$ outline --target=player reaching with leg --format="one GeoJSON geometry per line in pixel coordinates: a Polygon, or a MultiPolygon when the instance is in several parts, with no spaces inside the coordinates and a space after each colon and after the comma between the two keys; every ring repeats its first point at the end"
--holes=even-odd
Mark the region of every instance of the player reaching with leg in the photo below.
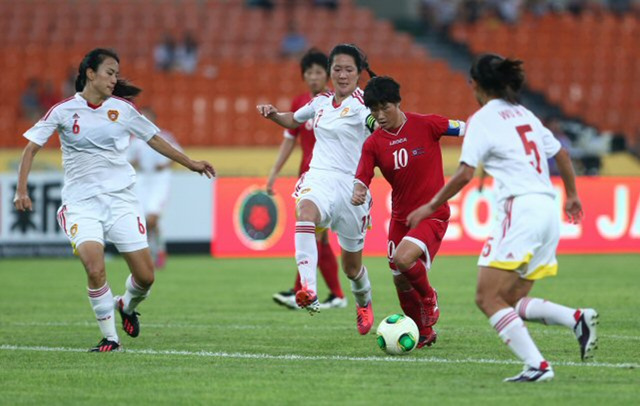
{"type": "Polygon", "coordinates": [[[524,364],[523,372],[504,381],[511,382],[538,382],[552,379],[554,375],[551,365],[540,353],[523,322],[525,320],[561,325],[573,330],[579,342],[581,360],[589,359],[597,345],[596,325],[598,321],[597,311],[587,308],[575,309],[528,296],[536,280],[557,274],[556,250],[559,239],[560,218],[555,201],[555,193],[549,177],[547,157],[555,157],[564,186],[565,196],[564,210],[573,224],[579,222],[583,214],[575,183],[575,175],[568,153],[534,114],[518,103],[518,93],[524,81],[524,74],[521,61],[508,59],[492,54],[483,54],[475,60],[470,70],[471,81],[476,99],[482,107],[469,119],[458,170],[445,186],[426,204],[415,210],[408,217],[407,223],[413,228],[429,217],[471,180],[478,165],[483,164],[485,171],[495,179],[499,221],[486,242],[478,260],[479,272],[476,296],[476,302],[500,337],[524,364]]]}
{"type": "Polygon", "coordinates": [[[437,294],[429,282],[428,275],[447,228],[450,214],[449,206],[445,203],[434,213],[420,222],[416,228],[410,230],[405,224],[407,215],[422,204],[430,200],[444,184],[442,157],[439,141],[442,135],[459,136],[464,135],[464,122],[435,115],[426,115],[404,112],[400,108],[401,97],[399,84],[389,77],[377,77],[370,80],[364,90],[364,101],[379,125],[378,129],[365,141],[354,183],[352,204],[357,205],[365,203],[369,185],[374,174],[374,167],[378,165],[384,177],[392,187],[392,211],[388,237],[388,256],[400,304],[404,312],[416,322],[420,331],[419,347],[429,346],[436,341],[437,335],[433,328],[439,317],[437,294]]]}
{"type": "Polygon", "coordinates": [[[295,112],[280,113],[273,105],[257,105],[258,113],[286,128],[295,128],[311,119],[316,139],[309,171],[303,175],[296,186],[294,196],[297,200],[295,244],[297,265],[303,288],[296,293],[297,304],[306,309],[312,314],[318,311],[316,271],[318,254],[315,236],[316,228],[330,228],[338,234],[343,270],[349,279],[356,303],[357,317],[357,327],[360,334],[368,334],[373,324],[373,312],[371,302],[371,287],[366,267],[361,263],[365,236],[369,225],[370,195],[365,204],[355,207],[350,204],[354,177],[363,143],[373,129],[374,120],[362,99],[362,92],[358,87],[358,81],[362,71],[366,69],[371,76],[375,76],[370,70],[362,52],[355,45],[341,44],[332,49],[329,59],[330,74],[335,91],[322,93],[295,112]]]}
{"type": "MultiPolygon", "coordinates": [[[[302,150],[302,158],[299,170],[299,177],[309,170],[315,139],[312,120],[311,119],[294,129],[285,129],[284,136],[276,161],[270,172],[267,184],[267,192],[273,195],[273,186],[280,171],[290,156],[295,146],[296,139],[299,139],[302,150]]],[[[328,71],[328,57],[323,53],[315,49],[310,49],[302,58],[300,64],[303,79],[309,90],[296,98],[292,102],[291,111],[296,111],[308,103],[319,94],[327,91],[328,71]]],[[[320,303],[320,308],[345,308],[348,300],[344,297],[339,278],[337,260],[329,243],[327,229],[316,234],[318,257],[318,267],[330,291],[329,295],[325,301],[320,303]]],[[[300,275],[296,272],[296,280],[293,289],[274,294],[273,298],[275,302],[292,309],[299,309],[295,299],[295,293],[301,289],[300,275]]]]}
{"type": "Polygon", "coordinates": [[[140,333],[136,306],[147,297],[154,280],[153,262],[148,247],[144,214],[133,191],[135,171],[125,158],[130,134],[146,141],[152,148],[189,169],[211,178],[215,173],[213,167],[206,161],[194,161],[173,147],[158,135],[159,129],[137,111],[133,104],[126,100],[140,94],[140,89],[119,78],[119,58],[114,51],[103,49],[94,49],[85,56],[80,65],[76,82],[76,94],[52,107],[43,118],[23,135],[30,141],[23,151],[14,203],[16,210],[32,210],[32,202],[28,194],[28,177],[34,157],[55,131],[59,133],[64,165],[64,185],[62,191],[62,205],[58,211],[58,222],[70,241],[85,268],[88,278],[88,295],[103,337],[99,344],[89,351],[96,352],[108,352],[118,350],[121,346],[115,326],[114,312],[115,308],[114,298],[106,277],[104,254],[105,239],[113,242],[128,264],[131,274],[126,281],[126,290],[117,306],[126,333],[134,338],[140,333]]]}

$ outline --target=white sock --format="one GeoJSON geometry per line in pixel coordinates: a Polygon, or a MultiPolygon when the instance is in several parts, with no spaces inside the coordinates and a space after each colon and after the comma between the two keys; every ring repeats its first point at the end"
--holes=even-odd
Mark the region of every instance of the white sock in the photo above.
{"type": "Polygon", "coordinates": [[[355,278],[350,280],[351,285],[351,289],[354,295],[356,303],[361,307],[366,306],[371,300],[371,285],[368,277],[367,268],[363,265],[359,273],[355,278]]]}
{"type": "Polygon", "coordinates": [[[116,330],[114,314],[114,298],[107,282],[103,287],[96,289],[92,289],[88,288],[88,293],[89,299],[95,313],[98,324],[103,336],[104,337],[111,341],[119,342],[119,339],[116,330]]]}
{"type": "Polygon", "coordinates": [[[316,271],[318,259],[318,254],[315,233],[315,223],[307,221],[297,221],[295,231],[295,257],[298,269],[301,279],[301,283],[304,288],[311,290],[317,294],[317,280],[316,271]]]}
{"type": "Polygon", "coordinates": [[[150,288],[146,289],[143,288],[136,283],[132,275],[129,275],[126,281],[125,286],[125,293],[122,297],[123,303],[123,311],[128,314],[131,314],[142,301],[148,296],[150,292],[150,288]]]}
{"type": "Polygon", "coordinates": [[[570,308],[547,301],[543,299],[524,297],[516,304],[515,309],[519,316],[524,320],[529,320],[551,325],[562,325],[573,329],[576,323],[576,314],[579,319],[580,314],[579,310],[570,308]]]}
{"type": "Polygon", "coordinates": [[[495,328],[503,342],[508,345],[512,352],[522,360],[526,365],[536,368],[541,368],[541,364],[545,361],[529,334],[527,329],[522,320],[514,310],[513,308],[509,307],[500,310],[489,318],[490,325],[495,328]]]}

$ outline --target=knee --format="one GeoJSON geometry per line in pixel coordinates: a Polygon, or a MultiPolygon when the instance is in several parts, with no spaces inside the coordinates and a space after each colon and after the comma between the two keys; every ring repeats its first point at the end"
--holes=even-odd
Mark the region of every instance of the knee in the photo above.
{"type": "Polygon", "coordinates": [[[475,299],[475,303],[478,308],[482,311],[486,313],[489,306],[491,300],[490,299],[486,292],[485,292],[480,289],[479,288],[476,292],[475,299]]]}
{"type": "Polygon", "coordinates": [[[89,280],[93,282],[94,286],[97,284],[102,284],[101,282],[106,280],[105,264],[101,261],[93,261],[85,264],[85,269],[89,280]]]}
{"type": "Polygon", "coordinates": [[[357,277],[362,267],[361,265],[351,264],[345,264],[347,263],[343,264],[343,270],[349,279],[353,279],[357,277]]]}
{"type": "Polygon", "coordinates": [[[150,289],[153,284],[155,280],[155,276],[153,271],[151,268],[150,272],[144,274],[144,275],[136,277],[135,280],[137,284],[146,289],[150,289]]]}
{"type": "Polygon", "coordinates": [[[316,225],[320,219],[318,210],[314,204],[310,201],[304,200],[298,206],[296,211],[297,217],[296,217],[298,221],[309,221],[314,222],[316,225]]]}
{"type": "Polygon", "coordinates": [[[415,259],[410,257],[410,256],[403,252],[396,252],[394,255],[393,261],[395,265],[400,272],[405,272],[409,270],[414,263],[415,259]]]}

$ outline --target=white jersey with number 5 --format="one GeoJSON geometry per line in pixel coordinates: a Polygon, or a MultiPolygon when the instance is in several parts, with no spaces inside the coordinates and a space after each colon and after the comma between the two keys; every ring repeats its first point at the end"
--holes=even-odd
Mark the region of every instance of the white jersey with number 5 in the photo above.
{"type": "Polygon", "coordinates": [[[364,105],[361,89],[356,89],[351,96],[347,97],[340,105],[334,105],[334,92],[326,92],[317,96],[306,105],[297,110],[294,114],[295,121],[302,123],[313,118],[313,130],[315,134],[316,140],[310,165],[310,169],[327,170],[351,175],[355,175],[363,143],[370,134],[366,121],[371,111],[364,105]]]}
{"type": "Polygon", "coordinates": [[[59,132],[64,172],[64,184],[62,192],[62,202],[77,201],[101,194],[118,191],[126,188],[135,182],[135,171],[125,157],[131,133],[146,142],[161,130],[137,111],[133,104],[123,99],[114,96],[107,99],[99,106],[91,105],[77,92],[73,97],[66,99],[52,107],[43,118],[24,134],[25,138],[41,146],[45,144],[54,132],[59,132]]]}
{"type": "Polygon", "coordinates": [[[513,196],[535,193],[556,196],[550,180],[547,159],[556,155],[561,148],[560,143],[532,112],[520,105],[509,103],[501,99],[495,99],[488,102],[468,120],[460,161],[475,168],[482,163],[486,172],[496,180],[496,194],[498,202],[513,196]]]}

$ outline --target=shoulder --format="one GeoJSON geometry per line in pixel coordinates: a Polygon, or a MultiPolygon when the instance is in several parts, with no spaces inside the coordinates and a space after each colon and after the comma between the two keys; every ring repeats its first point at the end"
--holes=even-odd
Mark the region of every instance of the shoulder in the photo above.
{"type": "Polygon", "coordinates": [[[52,114],[61,110],[62,109],[72,106],[74,101],[75,101],[75,95],[74,95],[59,102],[52,106],[43,117],[42,120],[45,121],[50,118],[52,114]]]}
{"type": "Polygon", "coordinates": [[[352,94],[353,100],[357,102],[356,104],[358,104],[366,108],[364,102],[363,97],[363,93],[361,89],[357,88],[352,94]]]}
{"type": "Polygon", "coordinates": [[[308,104],[311,104],[315,106],[319,106],[329,104],[334,94],[331,90],[326,92],[320,93],[310,100],[308,104]]]}
{"type": "Polygon", "coordinates": [[[116,96],[111,96],[108,100],[109,102],[115,106],[121,106],[121,108],[132,109],[139,113],[139,111],[135,104],[130,101],[120,97],[116,96]]]}

